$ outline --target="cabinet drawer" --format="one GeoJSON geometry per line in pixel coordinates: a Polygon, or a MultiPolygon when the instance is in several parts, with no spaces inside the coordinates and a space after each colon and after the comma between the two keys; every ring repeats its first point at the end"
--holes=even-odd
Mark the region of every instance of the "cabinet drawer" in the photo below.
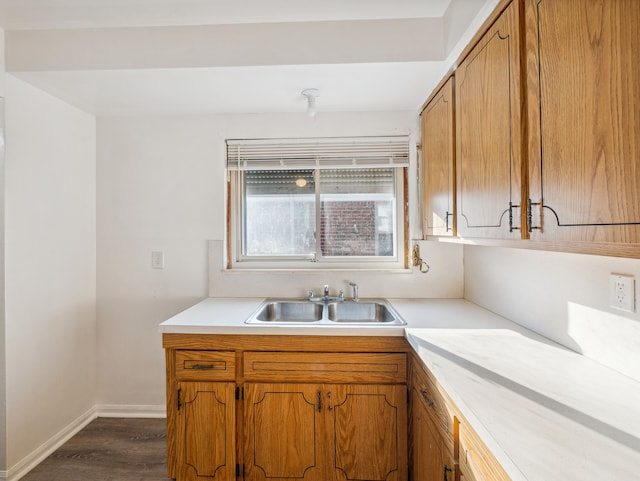
{"type": "Polygon", "coordinates": [[[418,393],[419,397],[424,403],[428,414],[433,423],[439,431],[449,451],[453,451],[454,443],[453,412],[444,399],[437,388],[428,376],[418,368],[413,370],[412,381],[412,388],[418,393]]]}
{"type": "Polygon", "coordinates": [[[466,481],[511,481],[511,479],[507,474],[499,463],[469,425],[461,421],[459,427],[459,465],[460,471],[466,481]]]}
{"type": "Polygon", "coordinates": [[[208,351],[186,350],[176,350],[176,379],[180,381],[234,381],[236,372],[235,359],[235,351],[208,351]]]}
{"type": "Polygon", "coordinates": [[[288,381],[309,382],[325,381],[330,382],[373,382],[406,384],[406,355],[402,353],[321,353],[297,352],[244,352],[244,376],[246,380],[273,381],[284,380],[288,381]]]}

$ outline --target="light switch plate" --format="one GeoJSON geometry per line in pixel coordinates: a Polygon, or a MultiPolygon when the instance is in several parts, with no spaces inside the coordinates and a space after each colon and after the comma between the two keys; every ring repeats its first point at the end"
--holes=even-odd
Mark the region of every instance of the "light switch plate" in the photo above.
{"type": "Polygon", "coordinates": [[[151,260],[152,268],[157,269],[163,269],[164,267],[164,252],[162,251],[152,251],[151,260]]]}
{"type": "Polygon", "coordinates": [[[614,274],[616,273],[610,275],[610,307],[629,312],[635,312],[635,280],[633,276],[624,274],[614,274]]]}

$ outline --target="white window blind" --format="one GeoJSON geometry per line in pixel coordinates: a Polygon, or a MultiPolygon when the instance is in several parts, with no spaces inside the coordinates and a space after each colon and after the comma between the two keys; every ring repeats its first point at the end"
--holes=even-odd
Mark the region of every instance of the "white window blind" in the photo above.
{"type": "Polygon", "coordinates": [[[227,140],[227,168],[232,171],[259,170],[324,169],[343,169],[385,167],[403,168],[409,166],[409,142],[407,136],[395,136],[393,137],[330,138],[270,139],[257,139],[227,140]]]}

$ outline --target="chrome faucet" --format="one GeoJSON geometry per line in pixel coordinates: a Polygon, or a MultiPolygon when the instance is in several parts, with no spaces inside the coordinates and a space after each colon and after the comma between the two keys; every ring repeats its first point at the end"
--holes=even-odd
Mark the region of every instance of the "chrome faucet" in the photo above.
{"type": "Polygon", "coordinates": [[[359,298],[358,285],[354,282],[349,282],[349,287],[350,285],[353,289],[353,296],[352,300],[355,302],[358,302],[359,298]]]}
{"type": "Polygon", "coordinates": [[[318,297],[314,296],[313,290],[308,290],[308,300],[312,302],[322,302],[326,303],[331,302],[340,302],[344,301],[344,294],[343,290],[340,290],[337,296],[334,297],[330,296],[330,290],[328,285],[324,285],[323,290],[323,297],[318,297]]]}

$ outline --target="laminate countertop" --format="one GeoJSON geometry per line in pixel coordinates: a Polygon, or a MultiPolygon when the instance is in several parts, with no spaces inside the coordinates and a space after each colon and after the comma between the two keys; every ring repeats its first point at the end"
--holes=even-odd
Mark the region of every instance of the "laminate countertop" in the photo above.
{"type": "Polygon", "coordinates": [[[449,395],[460,411],[514,481],[621,481],[640,480],[640,383],[465,300],[455,299],[412,300],[390,299],[391,304],[406,322],[406,326],[383,327],[325,326],[270,326],[244,324],[264,299],[223,299],[208,298],[159,325],[161,333],[216,334],[331,335],[404,336],[449,395]]]}

